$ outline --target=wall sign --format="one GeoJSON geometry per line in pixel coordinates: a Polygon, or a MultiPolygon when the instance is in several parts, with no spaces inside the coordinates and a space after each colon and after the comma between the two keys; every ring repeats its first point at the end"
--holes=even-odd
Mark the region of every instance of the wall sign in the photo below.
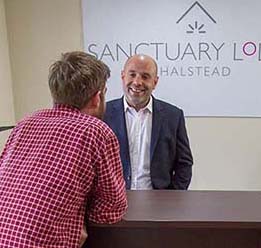
{"type": "Polygon", "coordinates": [[[85,51],[102,60],[110,66],[112,74],[108,84],[108,93],[107,100],[122,96],[122,89],[120,75],[123,64],[129,56],[138,53],[150,54],[157,61],[160,81],[153,95],[182,108],[187,116],[261,117],[261,63],[261,43],[260,18],[261,1],[254,0],[246,4],[245,0],[217,1],[204,0],[198,1],[184,0],[162,1],[136,0],[131,2],[124,0],[82,0],[84,44],[85,51]]]}

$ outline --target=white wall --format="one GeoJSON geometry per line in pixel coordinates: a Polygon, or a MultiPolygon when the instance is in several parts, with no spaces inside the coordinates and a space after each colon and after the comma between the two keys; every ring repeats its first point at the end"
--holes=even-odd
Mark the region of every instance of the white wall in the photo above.
{"type": "MultiPolygon", "coordinates": [[[[10,67],[9,52],[7,35],[6,24],[5,10],[4,5],[4,1],[0,0],[0,126],[13,125],[14,121],[14,109],[13,102],[12,83],[10,67]]],[[[0,133],[0,151],[4,144],[6,139],[9,132],[8,131],[0,133]]]]}
{"type": "Polygon", "coordinates": [[[48,75],[48,69],[51,63],[59,57],[62,52],[82,49],[81,7],[80,0],[15,0],[5,0],[6,8],[7,24],[10,48],[10,54],[12,65],[12,71],[14,91],[16,119],[19,119],[28,113],[40,108],[51,106],[51,98],[49,92],[47,83],[48,75]]]}
{"type": "MultiPolygon", "coordinates": [[[[53,59],[54,59],[62,52],[72,50],[83,49],[81,14],[81,0],[5,0],[6,11],[13,79],[14,84],[16,117],[18,119],[36,109],[51,106],[51,101],[47,85],[47,79],[48,67],[53,59]]],[[[247,118],[187,118],[187,126],[195,162],[194,169],[194,175],[190,189],[243,190],[261,190],[261,159],[260,148],[261,136],[260,131],[261,119],[247,118]]]]}
{"type": "Polygon", "coordinates": [[[261,190],[261,157],[260,150],[261,135],[260,131],[261,119],[249,118],[188,118],[187,124],[195,162],[193,179],[190,189],[233,190],[261,190]]]}

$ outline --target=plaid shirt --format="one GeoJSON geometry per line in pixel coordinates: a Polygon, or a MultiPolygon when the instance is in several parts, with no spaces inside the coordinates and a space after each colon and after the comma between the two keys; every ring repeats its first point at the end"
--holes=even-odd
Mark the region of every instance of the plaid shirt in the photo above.
{"type": "Polygon", "coordinates": [[[106,124],[96,118],[82,113],[78,110],[61,105],[57,105],[53,109],[38,111],[30,117],[24,119],[17,125],[11,134],[0,158],[0,248],[63,247],[79,247],[79,240],[86,210],[88,220],[98,223],[113,223],[119,221],[125,212],[127,205],[125,186],[119,154],[119,146],[116,137],[106,124]]]}

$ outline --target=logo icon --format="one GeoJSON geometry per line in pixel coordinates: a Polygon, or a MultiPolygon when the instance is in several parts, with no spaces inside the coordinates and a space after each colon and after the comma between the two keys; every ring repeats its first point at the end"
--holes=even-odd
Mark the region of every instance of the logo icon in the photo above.
{"type": "MultiPolygon", "coordinates": [[[[202,11],[215,25],[216,23],[216,21],[215,20],[203,6],[197,1],[196,1],[187,9],[177,21],[176,24],[178,24],[190,13],[193,8],[198,7],[198,9],[202,11]]],[[[185,32],[189,34],[197,33],[201,34],[205,34],[206,32],[204,29],[205,24],[203,23],[199,23],[196,19],[194,22],[190,23],[187,24],[188,30],[185,32]]]]}

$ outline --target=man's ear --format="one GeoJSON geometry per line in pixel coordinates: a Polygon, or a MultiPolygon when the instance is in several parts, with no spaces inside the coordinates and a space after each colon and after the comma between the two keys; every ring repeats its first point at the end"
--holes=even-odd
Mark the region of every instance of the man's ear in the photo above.
{"type": "Polygon", "coordinates": [[[159,78],[160,77],[156,76],[154,81],[154,85],[153,89],[155,89],[158,82],[159,78]]]}
{"type": "Polygon", "coordinates": [[[100,106],[101,97],[100,99],[100,97],[101,91],[96,91],[98,92],[94,95],[92,97],[90,100],[90,107],[92,108],[96,108],[100,106]]]}
{"type": "Polygon", "coordinates": [[[125,71],[123,69],[121,72],[121,79],[124,80],[125,75],[125,71]]]}

